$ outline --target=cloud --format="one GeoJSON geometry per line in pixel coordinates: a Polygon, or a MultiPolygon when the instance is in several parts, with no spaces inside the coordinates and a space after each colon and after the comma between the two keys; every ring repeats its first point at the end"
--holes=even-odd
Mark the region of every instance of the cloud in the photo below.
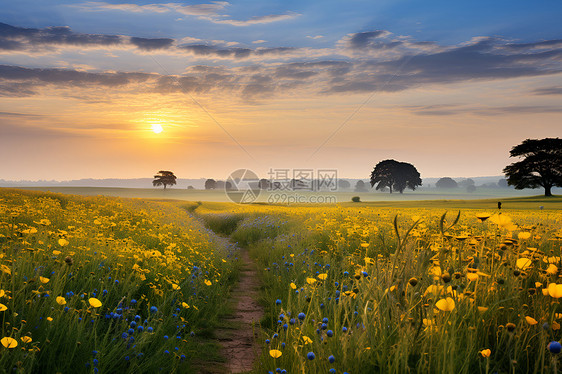
{"type": "Polygon", "coordinates": [[[134,13],[150,12],[157,13],[177,12],[186,16],[196,16],[200,19],[206,20],[216,24],[225,24],[235,26],[247,26],[259,24],[265,24],[292,19],[301,15],[290,11],[283,14],[276,14],[257,16],[252,17],[247,20],[243,20],[225,19],[223,12],[230,3],[225,1],[213,1],[209,3],[201,4],[185,5],[181,3],[147,4],[141,5],[128,3],[114,4],[103,2],[87,2],[71,6],[84,11],[100,11],[115,10],[134,13]]]}
{"type": "Polygon", "coordinates": [[[159,49],[166,49],[170,47],[174,43],[174,39],[166,38],[154,38],[150,39],[137,37],[130,37],[130,43],[136,46],[140,49],[149,51],[159,49]]]}
{"type": "Polygon", "coordinates": [[[356,33],[351,35],[350,34],[349,43],[352,48],[364,48],[372,44],[374,39],[386,36],[390,34],[388,31],[380,30],[373,31],[356,33]]]}
{"type": "Polygon", "coordinates": [[[229,5],[229,3],[225,1],[215,1],[205,4],[186,5],[179,3],[155,4],[149,4],[141,5],[128,3],[112,4],[105,2],[87,2],[70,6],[75,7],[85,11],[95,11],[116,10],[135,13],[148,12],[164,13],[173,11],[190,16],[196,16],[215,15],[229,5]]]}
{"type": "Polygon", "coordinates": [[[222,58],[243,59],[255,56],[280,56],[297,50],[297,48],[287,47],[265,48],[260,48],[254,49],[238,47],[220,47],[212,45],[198,44],[193,44],[191,45],[183,45],[178,47],[179,49],[190,53],[196,56],[205,56],[222,58]]]}
{"type": "Polygon", "coordinates": [[[306,36],[306,37],[314,40],[323,38],[323,36],[321,35],[317,35],[315,36],[306,36]]]}
{"type": "MultiPolygon", "coordinates": [[[[425,50],[423,44],[420,50],[410,49],[420,43],[408,41],[408,49],[394,51],[391,55],[386,54],[358,59],[354,59],[354,70],[345,81],[334,81],[327,93],[378,91],[398,91],[430,84],[445,84],[463,81],[505,79],[556,74],[562,72],[562,44],[541,42],[542,47],[547,45],[550,47],[537,49],[534,43],[527,43],[525,48],[506,49],[507,42],[498,38],[479,37],[458,46],[440,47],[425,50]]],[[[359,45],[364,45],[368,49],[373,47],[372,39],[380,37],[380,32],[373,34],[349,37],[344,44],[344,48],[354,48],[353,39],[358,40],[359,45]]]]}
{"type": "Polygon", "coordinates": [[[38,86],[48,84],[54,84],[64,86],[76,86],[89,85],[109,87],[121,86],[136,82],[143,82],[150,78],[152,74],[142,73],[116,72],[117,73],[92,73],[68,69],[56,69],[50,68],[46,69],[36,68],[29,68],[17,66],[5,65],[0,65],[0,80],[9,81],[17,81],[28,84],[27,89],[31,87],[30,82],[35,82],[34,86],[38,86]]]}
{"type": "Polygon", "coordinates": [[[258,40],[252,41],[253,44],[259,44],[267,42],[266,40],[260,40],[262,39],[258,40]]]}
{"type": "Polygon", "coordinates": [[[281,14],[268,15],[260,16],[256,16],[244,21],[240,20],[224,19],[214,19],[210,18],[209,20],[217,24],[226,24],[234,26],[241,26],[241,27],[259,24],[268,24],[273,22],[277,22],[281,21],[290,20],[300,16],[300,14],[292,12],[287,12],[289,13],[281,14]]]}
{"type": "Polygon", "coordinates": [[[420,106],[407,106],[402,109],[408,109],[417,115],[430,116],[474,115],[483,116],[491,116],[515,114],[533,114],[556,113],[562,113],[562,107],[558,106],[530,105],[519,105],[492,107],[469,107],[451,104],[446,104],[442,105],[420,106]]]}
{"type": "Polygon", "coordinates": [[[562,95],[562,87],[548,87],[544,88],[536,89],[535,90],[531,92],[536,95],[562,95]]]}
{"type": "Polygon", "coordinates": [[[123,42],[121,36],[115,35],[89,34],[73,33],[69,27],[63,26],[48,27],[43,29],[27,28],[15,27],[4,23],[0,23],[0,49],[9,50],[20,50],[28,48],[32,46],[61,45],[88,46],[88,45],[105,46],[119,45],[123,42]]]}

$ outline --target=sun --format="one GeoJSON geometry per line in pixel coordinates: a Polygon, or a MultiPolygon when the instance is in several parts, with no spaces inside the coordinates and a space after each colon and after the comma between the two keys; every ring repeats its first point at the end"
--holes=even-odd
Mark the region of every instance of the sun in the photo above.
{"type": "Polygon", "coordinates": [[[163,130],[162,126],[159,124],[152,124],[152,131],[157,134],[161,133],[163,130]]]}

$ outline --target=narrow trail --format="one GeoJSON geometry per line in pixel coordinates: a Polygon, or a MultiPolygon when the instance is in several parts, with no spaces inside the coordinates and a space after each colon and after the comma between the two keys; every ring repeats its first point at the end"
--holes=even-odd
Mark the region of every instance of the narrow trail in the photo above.
{"type": "Polygon", "coordinates": [[[233,329],[222,329],[217,331],[217,335],[222,348],[222,353],[227,360],[226,364],[227,372],[232,373],[244,373],[249,372],[253,369],[253,365],[258,355],[259,348],[256,344],[256,340],[259,329],[259,322],[263,315],[263,309],[257,301],[259,283],[255,263],[251,260],[247,249],[240,249],[239,257],[243,264],[241,270],[239,281],[231,293],[231,297],[233,301],[233,311],[232,315],[228,317],[232,323],[233,329]]]}

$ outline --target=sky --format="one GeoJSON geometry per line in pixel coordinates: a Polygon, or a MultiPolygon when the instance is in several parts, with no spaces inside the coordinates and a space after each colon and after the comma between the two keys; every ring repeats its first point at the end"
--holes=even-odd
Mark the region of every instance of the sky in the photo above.
{"type": "Polygon", "coordinates": [[[461,177],[501,175],[504,167],[515,160],[509,158],[509,149],[525,140],[562,136],[562,3],[558,1],[473,1],[469,2],[384,0],[260,1],[82,1],[2,1],[0,25],[0,180],[65,180],[85,178],[127,178],[150,177],[160,170],[173,170],[178,177],[225,179],[235,169],[248,168],[265,178],[271,170],[337,170],[339,177],[367,179],[377,162],[388,159],[412,163],[423,177],[461,177]]]}

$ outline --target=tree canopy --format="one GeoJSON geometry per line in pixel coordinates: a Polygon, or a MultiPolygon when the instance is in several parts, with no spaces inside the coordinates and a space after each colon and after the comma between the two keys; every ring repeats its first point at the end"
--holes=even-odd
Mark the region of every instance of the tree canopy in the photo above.
{"type": "Polygon", "coordinates": [[[562,187],[562,140],[558,138],[547,138],[543,139],[526,139],[520,144],[512,148],[510,152],[510,157],[524,158],[507,166],[502,170],[506,176],[507,183],[516,189],[533,188],[543,187],[545,191],[544,196],[552,196],[551,187],[562,187]]]}
{"type": "Polygon", "coordinates": [[[440,178],[436,183],[436,188],[456,188],[458,187],[458,183],[453,179],[449,177],[442,177],[444,178],[440,178]]]}
{"type": "Polygon", "coordinates": [[[376,190],[381,190],[388,187],[392,194],[393,189],[399,191],[401,194],[407,188],[414,190],[418,186],[422,185],[420,174],[413,165],[405,162],[399,162],[392,159],[382,161],[377,164],[372,172],[370,181],[371,187],[376,186],[376,190]]]}
{"type": "Polygon", "coordinates": [[[172,171],[167,171],[161,170],[154,177],[155,178],[152,183],[154,187],[163,186],[165,190],[168,185],[174,185],[176,184],[176,180],[177,178],[172,171]]]}

